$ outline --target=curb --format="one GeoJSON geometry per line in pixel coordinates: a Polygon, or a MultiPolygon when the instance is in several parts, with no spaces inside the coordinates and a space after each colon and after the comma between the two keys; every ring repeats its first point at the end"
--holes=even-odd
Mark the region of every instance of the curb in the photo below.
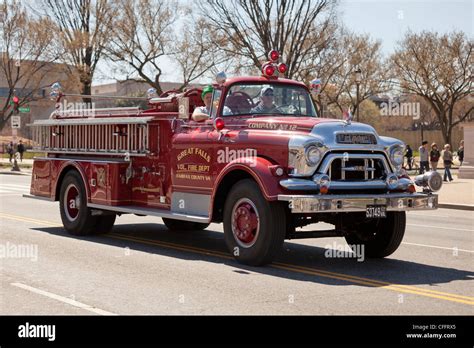
{"type": "Polygon", "coordinates": [[[30,172],[22,171],[19,172],[15,171],[0,171],[0,175],[30,175],[32,174],[30,170],[30,172]]]}
{"type": "Polygon", "coordinates": [[[438,208],[451,209],[463,210],[470,211],[474,211],[474,205],[464,204],[446,203],[438,203],[438,208]]]}

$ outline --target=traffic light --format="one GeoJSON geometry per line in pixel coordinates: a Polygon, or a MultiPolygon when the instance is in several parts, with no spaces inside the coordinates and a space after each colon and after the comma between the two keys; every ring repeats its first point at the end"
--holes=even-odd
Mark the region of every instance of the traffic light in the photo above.
{"type": "Polygon", "coordinates": [[[18,114],[19,112],[19,105],[20,101],[19,97],[15,96],[13,96],[13,110],[15,114],[18,114]]]}

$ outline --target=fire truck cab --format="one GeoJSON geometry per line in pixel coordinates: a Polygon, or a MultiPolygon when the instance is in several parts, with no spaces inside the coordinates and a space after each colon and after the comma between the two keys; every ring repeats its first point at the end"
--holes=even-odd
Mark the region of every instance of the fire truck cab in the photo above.
{"type": "MultiPolygon", "coordinates": [[[[148,110],[141,110],[137,107],[81,110],[55,110],[49,119],[32,123],[36,151],[44,152],[44,156],[35,158],[31,186],[31,196],[59,203],[61,217],[65,230],[74,235],[107,233],[112,229],[117,215],[126,214],[159,216],[170,230],[203,230],[212,222],[224,223],[224,237],[230,252],[240,262],[252,265],[263,265],[272,261],[286,239],[311,238],[341,236],[351,245],[364,244],[367,257],[385,257],[394,252],[401,243],[405,229],[405,211],[437,208],[437,195],[432,193],[440,189],[442,181],[438,173],[430,172],[411,180],[402,169],[404,144],[396,139],[381,136],[369,125],[338,119],[326,119],[318,117],[311,95],[312,89],[299,82],[278,77],[286,72],[286,66],[278,62],[277,52],[272,52],[262,71],[262,76],[229,78],[219,73],[213,92],[209,118],[198,123],[190,117],[196,107],[203,106],[200,89],[191,89],[185,92],[171,91],[159,96],[148,96],[148,110]],[[326,222],[335,225],[333,230],[300,231],[296,229],[316,222],[326,222]]],[[[52,94],[58,101],[66,96],[55,83],[52,94]]]]}

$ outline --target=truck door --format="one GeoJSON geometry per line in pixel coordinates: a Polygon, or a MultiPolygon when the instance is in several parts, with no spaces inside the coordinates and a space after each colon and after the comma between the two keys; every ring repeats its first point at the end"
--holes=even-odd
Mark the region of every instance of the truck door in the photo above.
{"type": "MultiPolygon", "coordinates": [[[[171,209],[178,212],[195,215],[206,216],[209,214],[210,201],[213,187],[213,179],[216,173],[215,157],[216,133],[211,121],[196,122],[189,119],[182,122],[173,135],[171,156],[170,161],[171,165],[172,185],[172,198],[171,209]]],[[[221,94],[219,90],[215,90],[213,96],[213,100],[219,100],[221,94]]]]}

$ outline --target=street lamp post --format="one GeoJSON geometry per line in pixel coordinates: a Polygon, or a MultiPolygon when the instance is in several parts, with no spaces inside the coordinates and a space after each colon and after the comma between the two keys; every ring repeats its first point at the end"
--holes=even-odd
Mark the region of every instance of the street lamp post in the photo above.
{"type": "MultiPolygon", "coordinates": [[[[16,155],[18,151],[12,150],[13,151],[14,151],[13,159],[13,163],[11,171],[17,171],[17,172],[21,171],[18,164],[16,155]]],[[[18,133],[17,128],[13,128],[13,124],[12,126],[12,138],[13,146],[16,147],[17,141],[17,137],[18,133]]],[[[20,75],[20,70],[21,64],[20,60],[16,60],[15,62],[17,77],[18,80],[20,75]]],[[[19,110],[18,109],[19,104],[17,104],[14,111],[14,116],[18,115],[19,110]]],[[[18,98],[16,92],[16,90],[13,91],[14,98],[18,98]]]]}
{"type": "Polygon", "coordinates": [[[355,73],[356,93],[356,117],[357,122],[359,122],[360,118],[359,119],[359,114],[360,92],[360,86],[362,79],[362,72],[360,68],[358,67],[356,71],[353,73],[355,73]]]}

